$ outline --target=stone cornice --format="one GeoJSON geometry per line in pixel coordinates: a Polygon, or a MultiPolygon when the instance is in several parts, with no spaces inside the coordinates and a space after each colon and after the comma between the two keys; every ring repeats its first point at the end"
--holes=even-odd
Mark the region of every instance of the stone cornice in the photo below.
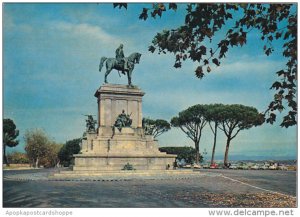
{"type": "Polygon", "coordinates": [[[104,84],[95,92],[94,96],[98,98],[102,96],[112,95],[112,94],[116,96],[117,95],[119,95],[121,98],[122,95],[138,96],[142,97],[145,93],[139,88],[137,86],[133,86],[114,84],[104,84]]]}

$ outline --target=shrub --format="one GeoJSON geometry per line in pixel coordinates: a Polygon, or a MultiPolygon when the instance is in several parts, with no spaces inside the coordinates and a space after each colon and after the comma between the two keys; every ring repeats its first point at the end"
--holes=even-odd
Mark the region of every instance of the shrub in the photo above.
{"type": "MultiPolygon", "coordinates": [[[[195,152],[196,152],[195,148],[185,146],[183,147],[161,147],[158,149],[162,152],[166,152],[168,154],[175,154],[177,155],[176,159],[180,161],[180,160],[184,159],[185,162],[191,164],[193,164],[195,161],[195,152]]],[[[203,156],[200,155],[200,162],[204,161],[203,160],[203,156]]]]}

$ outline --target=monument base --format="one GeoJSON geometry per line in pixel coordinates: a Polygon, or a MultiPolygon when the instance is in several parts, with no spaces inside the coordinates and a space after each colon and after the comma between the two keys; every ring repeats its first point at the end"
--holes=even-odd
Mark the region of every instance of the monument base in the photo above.
{"type": "MultiPolygon", "coordinates": [[[[165,170],[172,167],[176,157],[176,155],[171,155],[158,151],[158,144],[156,140],[154,140],[152,136],[143,135],[141,129],[122,128],[121,132],[116,129],[114,133],[112,131],[104,137],[103,135],[99,136],[95,134],[87,134],[87,138],[82,145],[82,153],[74,155],[75,159],[75,164],[73,168],[74,171],[98,171],[121,170],[127,165],[131,165],[133,169],[140,170],[165,170]]],[[[100,127],[99,132],[103,132],[100,127]]]]}
{"type": "Polygon", "coordinates": [[[142,98],[144,94],[138,87],[134,87],[123,85],[105,84],[98,89],[95,94],[98,102],[98,127],[97,132],[87,132],[86,138],[82,141],[81,153],[74,155],[75,161],[73,168],[73,172],[80,171],[119,171],[128,169],[139,170],[165,170],[173,167],[176,156],[164,153],[159,151],[157,141],[151,136],[145,134],[142,124],[142,98]],[[123,127],[119,129],[117,127],[113,127],[117,119],[122,112],[129,116],[132,122],[130,127],[123,127]]]}
{"type": "Polygon", "coordinates": [[[106,171],[119,170],[117,171],[123,170],[126,165],[130,165],[135,170],[165,170],[172,167],[174,160],[175,156],[168,156],[167,154],[163,155],[116,155],[102,155],[97,154],[93,155],[75,155],[75,166],[73,166],[73,171],[106,171]]]}

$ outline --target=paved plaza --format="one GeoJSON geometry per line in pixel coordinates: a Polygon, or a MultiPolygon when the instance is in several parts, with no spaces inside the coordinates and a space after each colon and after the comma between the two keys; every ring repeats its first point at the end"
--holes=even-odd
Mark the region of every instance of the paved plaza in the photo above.
{"type": "Polygon", "coordinates": [[[55,172],[52,170],[30,170],[26,171],[4,171],[3,196],[3,207],[116,207],[203,207],[207,208],[212,207],[296,207],[296,172],[292,171],[264,171],[220,170],[205,170],[197,171],[198,175],[192,176],[165,177],[161,176],[127,180],[103,180],[99,179],[94,181],[51,181],[47,180],[47,174],[55,172]]]}

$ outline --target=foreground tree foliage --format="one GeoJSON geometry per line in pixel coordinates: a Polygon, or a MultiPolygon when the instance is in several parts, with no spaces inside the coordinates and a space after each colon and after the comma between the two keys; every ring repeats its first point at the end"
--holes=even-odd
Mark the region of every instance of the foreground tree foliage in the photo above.
{"type": "Polygon", "coordinates": [[[263,123],[263,119],[261,114],[257,111],[257,109],[252,107],[233,104],[235,105],[223,105],[218,111],[219,120],[220,124],[218,127],[223,131],[227,138],[224,159],[224,166],[228,166],[228,156],[230,144],[232,140],[236,137],[241,130],[249,129],[252,127],[261,125],[263,123]]]}
{"type": "Polygon", "coordinates": [[[64,166],[69,166],[72,164],[73,154],[77,154],[80,152],[80,148],[81,138],[77,138],[77,139],[70,140],[65,143],[61,148],[59,151],[58,156],[59,159],[61,164],[64,166]]]}
{"type": "Polygon", "coordinates": [[[172,118],[171,121],[171,125],[179,128],[194,142],[196,155],[195,163],[198,164],[200,159],[199,146],[202,134],[203,129],[207,123],[207,121],[205,117],[206,115],[207,107],[206,105],[202,105],[198,104],[200,105],[195,105],[179,113],[178,116],[172,118]]]}
{"type": "Polygon", "coordinates": [[[9,163],[6,154],[6,146],[10,147],[14,147],[18,145],[20,141],[16,140],[17,136],[18,138],[19,132],[16,128],[16,126],[12,119],[3,119],[3,158],[4,162],[8,167],[9,165],[9,163]]]}
{"type": "Polygon", "coordinates": [[[154,138],[156,138],[166,132],[170,130],[171,128],[171,126],[169,122],[165,120],[161,119],[151,120],[153,119],[147,118],[143,118],[143,126],[146,131],[147,134],[149,135],[153,135],[154,138]],[[148,129],[145,129],[146,128],[148,129]]]}
{"type": "Polygon", "coordinates": [[[60,146],[60,145],[55,143],[55,142],[50,140],[46,133],[42,130],[40,129],[36,129],[34,130],[27,130],[24,137],[25,143],[25,150],[28,157],[32,163],[34,167],[39,167],[42,165],[46,167],[54,167],[57,163],[58,157],[57,157],[60,146]]]}
{"type": "Polygon", "coordinates": [[[54,167],[58,166],[60,162],[59,157],[58,159],[58,154],[63,145],[62,144],[58,144],[53,141],[49,141],[48,145],[46,147],[46,153],[45,157],[41,158],[40,163],[42,165],[47,168],[54,167]]]}
{"type": "MultiPolygon", "coordinates": [[[[176,159],[180,161],[183,159],[186,163],[190,164],[194,164],[195,162],[195,148],[185,146],[183,147],[160,147],[158,151],[165,152],[168,154],[175,154],[177,155],[176,159]]],[[[203,157],[201,154],[199,160],[201,162],[203,161],[203,157]]]]}
{"type": "MultiPolygon", "coordinates": [[[[297,9],[295,4],[248,4],[242,3],[238,4],[228,3],[202,3],[198,4],[192,3],[188,3],[186,7],[185,23],[177,28],[157,33],[149,47],[149,51],[153,52],[158,51],[159,54],[169,52],[175,54],[175,62],[174,67],[178,68],[182,66],[182,62],[188,59],[199,63],[199,65],[195,70],[195,75],[201,79],[205,74],[212,72],[212,65],[220,66],[228,51],[233,47],[243,47],[247,42],[248,33],[255,29],[261,33],[258,36],[265,44],[262,49],[268,57],[274,50],[273,41],[280,40],[284,42],[282,48],[282,54],[286,62],[286,67],[276,73],[278,78],[270,87],[276,91],[273,98],[265,112],[265,121],[272,124],[276,119],[276,113],[285,110],[283,119],[280,125],[283,127],[289,127],[297,124],[297,107],[296,94],[297,72],[297,9]],[[218,41],[216,35],[223,35],[218,41]]],[[[177,3],[162,4],[164,3],[156,3],[148,8],[143,8],[139,18],[146,21],[150,17],[154,18],[161,17],[166,10],[177,10],[177,3]]],[[[126,3],[115,3],[113,7],[128,8],[126,3]]]]}

